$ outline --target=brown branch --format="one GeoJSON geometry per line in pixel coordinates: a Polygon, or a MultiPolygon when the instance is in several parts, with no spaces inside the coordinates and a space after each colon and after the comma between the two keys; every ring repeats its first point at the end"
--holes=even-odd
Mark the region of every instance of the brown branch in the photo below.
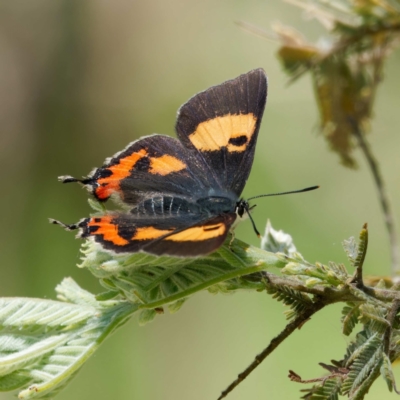
{"type": "MultiPolygon", "coordinates": [[[[353,279],[339,289],[331,286],[318,285],[313,287],[308,287],[300,280],[283,276],[279,276],[266,272],[251,274],[243,278],[252,281],[257,281],[264,280],[268,281],[268,285],[289,287],[295,290],[314,295],[314,301],[292,321],[277,335],[261,353],[257,355],[252,363],[242,372],[238,376],[221,394],[217,399],[220,400],[224,398],[242,382],[259,365],[287,338],[297,329],[299,329],[317,312],[328,305],[339,302],[367,302],[371,296],[377,304],[381,302],[383,307],[388,302],[395,302],[392,307],[392,311],[388,315],[388,320],[393,322],[398,310],[400,306],[399,292],[388,289],[379,289],[365,286],[362,281],[362,272],[359,271],[354,276],[361,279],[361,285],[359,279],[353,279]]],[[[360,257],[359,263],[361,269],[365,257],[366,247],[360,257]]],[[[390,343],[390,335],[388,339],[390,343]]],[[[322,380],[326,380],[325,376],[322,380]]]]}
{"type": "Polygon", "coordinates": [[[272,339],[268,347],[264,349],[261,353],[257,355],[252,363],[242,372],[238,375],[237,379],[230,384],[221,394],[217,399],[220,400],[224,398],[237,386],[267,357],[291,334],[298,328],[302,327],[303,324],[315,313],[320,310],[327,305],[322,299],[318,299],[318,300],[310,305],[306,310],[296,317],[293,321],[286,325],[284,329],[279,335],[272,339]]]}
{"type": "Polygon", "coordinates": [[[396,298],[393,302],[392,306],[386,318],[389,324],[389,325],[386,330],[384,336],[384,351],[390,358],[390,347],[391,339],[393,328],[394,321],[400,307],[400,298],[396,298]]]}
{"type": "MultiPolygon", "coordinates": [[[[356,286],[354,285],[346,285],[339,289],[331,286],[318,285],[311,287],[306,286],[303,281],[285,276],[278,276],[267,272],[263,272],[263,277],[269,281],[267,282],[274,285],[285,286],[306,293],[322,297],[327,300],[329,299],[329,305],[338,302],[357,302],[364,301],[352,293],[355,291],[351,288],[356,286]]],[[[387,289],[382,289],[368,286],[364,286],[359,290],[368,296],[372,297],[385,303],[392,301],[399,297],[399,293],[397,290],[387,289]]],[[[244,278],[253,281],[255,280],[260,281],[261,279],[260,275],[254,274],[243,277],[244,278]]]]}
{"type": "Polygon", "coordinates": [[[385,219],[386,228],[389,236],[392,265],[392,276],[399,272],[399,249],[396,229],[394,219],[389,200],[379,167],[372,153],[368,143],[365,138],[365,136],[356,122],[352,120],[353,130],[353,134],[357,139],[360,147],[367,161],[373,176],[378,193],[378,196],[385,219]]]}
{"type": "MultiPolygon", "coordinates": [[[[326,381],[333,378],[339,378],[344,379],[348,373],[350,371],[349,370],[342,368],[341,369],[337,368],[336,369],[326,376],[312,379],[304,380],[297,374],[293,371],[289,369],[289,374],[288,376],[290,380],[294,382],[299,383],[305,384],[322,382],[324,385],[326,381]]],[[[320,365],[322,364],[321,362],[320,365]]]]}

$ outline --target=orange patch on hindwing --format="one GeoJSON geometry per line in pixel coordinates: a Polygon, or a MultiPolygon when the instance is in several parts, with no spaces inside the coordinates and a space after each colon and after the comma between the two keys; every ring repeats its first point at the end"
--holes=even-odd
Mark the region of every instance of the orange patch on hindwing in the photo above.
{"type": "Polygon", "coordinates": [[[255,130],[257,118],[254,114],[250,113],[247,114],[227,115],[210,119],[199,124],[194,132],[189,137],[190,140],[195,147],[200,151],[219,151],[222,147],[226,147],[229,152],[241,152],[245,151],[255,130]]]}
{"type": "Polygon", "coordinates": [[[177,233],[167,237],[165,240],[169,240],[178,242],[193,241],[202,241],[218,237],[225,234],[227,228],[224,223],[217,223],[219,224],[201,226],[193,227],[177,233]]]}
{"type": "Polygon", "coordinates": [[[105,216],[97,218],[91,218],[87,225],[89,227],[95,227],[99,228],[91,235],[103,235],[103,240],[110,242],[118,246],[123,246],[129,244],[129,241],[120,236],[118,232],[118,226],[112,223],[113,217],[109,216],[105,216]]]}
{"type": "Polygon", "coordinates": [[[132,240],[153,240],[165,235],[169,233],[175,229],[163,230],[157,229],[153,227],[149,226],[150,227],[138,228],[137,228],[133,237],[132,236],[132,240]]]}

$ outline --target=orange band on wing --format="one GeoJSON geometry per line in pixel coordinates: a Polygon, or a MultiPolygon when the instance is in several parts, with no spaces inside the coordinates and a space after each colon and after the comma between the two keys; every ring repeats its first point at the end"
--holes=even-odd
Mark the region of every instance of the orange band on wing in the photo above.
{"type": "Polygon", "coordinates": [[[132,240],[151,240],[156,239],[169,233],[174,230],[173,229],[167,230],[161,230],[148,226],[150,227],[141,228],[137,228],[132,240]]]}
{"type": "Polygon", "coordinates": [[[229,114],[221,117],[210,119],[199,124],[194,132],[189,137],[190,140],[195,147],[200,151],[219,151],[222,147],[226,147],[229,152],[241,152],[245,151],[255,130],[257,118],[254,114],[249,113],[247,114],[243,114],[233,115],[229,114]]]}
{"type": "Polygon", "coordinates": [[[222,235],[226,232],[227,226],[223,223],[217,223],[219,224],[201,226],[189,228],[185,230],[172,235],[165,238],[165,240],[178,241],[176,242],[195,241],[202,241],[218,237],[222,235]]]}
{"type": "Polygon", "coordinates": [[[120,190],[120,181],[125,178],[129,176],[131,170],[139,160],[147,155],[147,151],[145,149],[141,149],[139,152],[135,152],[124,158],[120,159],[118,163],[106,168],[113,173],[109,177],[101,178],[97,181],[100,186],[96,189],[96,195],[99,199],[103,200],[108,198],[114,192],[120,190]]]}
{"type": "Polygon", "coordinates": [[[181,170],[186,168],[186,165],[180,160],[172,156],[168,155],[164,155],[158,158],[152,157],[150,160],[150,167],[149,172],[153,174],[159,174],[163,176],[167,175],[173,172],[178,172],[181,170]]]}
{"type": "Polygon", "coordinates": [[[123,246],[129,244],[127,240],[120,236],[118,232],[118,226],[112,223],[112,216],[104,216],[100,218],[91,218],[87,225],[89,227],[95,227],[99,228],[92,234],[97,235],[103,235],[103,239],[114,244],[118,246],[123,246]]]}

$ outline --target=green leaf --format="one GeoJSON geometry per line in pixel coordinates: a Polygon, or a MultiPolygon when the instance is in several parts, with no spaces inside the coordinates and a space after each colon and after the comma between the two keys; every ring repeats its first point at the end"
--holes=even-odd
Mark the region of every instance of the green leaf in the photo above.
{"type": "Polygon", "coordinates": [[[342,389],[342,394],[349,394],[349,398],[358,391],[373,371],[381,365],[383,358],[383,351],[382,336],[366,330],[358,334],[355,341],[348,348],[348,353],[346,359],[346,365],[350,370],[343,384],[342,389]]]}
{"type": "Polygon", "coordinates": [[[103,213],[106,211],[106,207],[105,207],[104,203],[102,203],[92,198],[89,198],[88,201],[90,207],[95,211],[99,213],[103,213]]]}
{"type": "Polygon", "coordinates": [[[318,262],[314,265],[304,260],[300,259],[295,261],[288,258],[288,264],[282,269],[282,273],[288,275],[294,275],[306,282],[310,286],[317,284],[330,285],[337,286],[345,284],[348,274],[340,267],[332,263],[328,266],[322,264],[318,262]],[[315,278],[319,280],[319,282],[314,280],[309,280],[309,278],[315,278]]]}
{"type": "Polygon", "coordinates": [[[296,317],[300,313],[309,307],[313,303],[309,296],[299,291],[293,289],[286,286],[280,285],[270,285],[266,282],[265,282],[267,293],[272,295],[272,298],[282,302],[291,308],[291,310],[285,313],[288,320],[296,317]]]}
{"type": "Polygon", "coordinates": [[[351,334],[355,326],[359,321],[360,313],[360,304],[351,303],[347,303],[349,304],[343,308],[342,313],[343,333],[347,336],[351,334]]]}
{"type": "Polygon", "coordinates": [[[304,390],[307,394],[303,398],[310,400],[338,400],[341,393],[342,378],[338,377],[327,379],[321,384],[318,384],[309,389],[304,390]]]}
{"type": "Polygon", "coordinates": [[[369,303],[365,303],[360,306],[360,322],[364,324],[371,332],[384,333],[386,329],[390,326],[389,322],[386,319],[387,309],[383,307],[378,306],[377,304],[369,303]]]}
{"type": "Polygon", "coordinates": [[[34,379],[28,374],[30,373],[25,374],[25,372],[22,368],[21,370],[13,372],[7,375],[3,376],[0,377],[0,392],[10,391],[15,390],[21,387],[28,385],[34,379]]]}
{"type": "Polygon", "coordinates": [[[395,381],[393,373],[392,368],[391,362],[389,358],[386,354],[383,354],[383,360],[382,365],[380,371],[381,374],[388,386],[389,391],[392,392],[393,388],[395,385],[395,381]]]}
{"type": "Polygon", "coordinates": [[[29,388],[22,390],[19,395],[19,399],[42,398],[49,398],[54,396],[56,392],[66,385],[107,336],[128,319],[130,315],[136,311],[138,306],[124,301],[113,301],[97,302],[94,296],[83,290],[70,279],[66,279],[57,289],[60,298],[74,302],[76,304],[56,301],[22,298],[0,299],[0,390],[14,390],[30,383],[29,388]]]}
{"type": "Polygon", "coordinates": [[[117,255],[107,252],[94,242],[86,242],[83,247],[84,258],[81,266],[89,269],[107,289],[106,293],[96,296],[82,289],[71,279],[65,279],[56,289],[59,301],[17,298],[0,300],[0,384],[3,390],[11,390],[30,383],[29,387],[20,392],[19,398],[23,399],[52,397],[67,384],[110,333],[127,321],[134,312],[140,310],[139,323],[147,323],[163,310],[162,306],[166,304],[172,312],[178,310],[189,296],[203,289],[231,292],[242,289],[265,289],[260,272],[273,266],[281,268],[287,264],[287,256],[269,253],[236,240],[231,245],[229,238],[226,244],[213,254],[202,258],[155,257],[144,253],[117,255]],[[247,280],[246,275],[253,278],[247,280]]]}
{"type": "Polygon", "coordinates": [[[173,303],[168,304],[168,309],[170,312],[172,314],[180,310],[180,309],[186,301],[187,299],[183,298],[185,299],[181,299],[173,303]]]}
{"type": "Polygon", "coordinates": [[[143,326],[152,321],[153,321],[157,314],[156,310],[154,309],[143,309],[139,314],[139,325],[142,326],[143,326]]]}
{"type": "Polygon", "coordinates": [[[348,239],[343,241],[342,245],[345,251],[352,266],[354,266],[358,253],[358,245],[354,237],[353,236],[348,239]]]}
{"type": "Polygon", "coordinates": [[[210,288],[215,291],[229,291],[252,288],[259,289],[263,287],[261,280],[253,282],[240,278],[245,275],[261,271],[274,266],[280,268],[286,265],[288,261],[284,255],[270,253],[244,243],[236,239],[230,244],[231,238],[227,238],[226,244],[217,251],[205,257],[199,258],[158,257],[143,253],[127,254],[112,254],[105,251],[96,243],[89,241],[83,246],[84,257],[81,267],[88,268],[108,290],[122,294],[128,301],[140,304],[140,308],[153,309],[186,298],[199,291],[210,288]]]}

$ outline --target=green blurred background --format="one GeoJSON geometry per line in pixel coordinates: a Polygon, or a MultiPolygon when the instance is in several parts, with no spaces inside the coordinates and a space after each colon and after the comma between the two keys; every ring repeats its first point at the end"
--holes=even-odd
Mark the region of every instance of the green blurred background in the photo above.
{"type": "MultiPolygon", "coordinates": [[[[269,217],[274,227],[291,233],[297,247],[309,261],[346,261],[340,241],[358,233],[365,221],[370,226],[370,245],[366,265],[366,273],[384,275],[389,273],[389,250],[384,224],[370,172],[361,158],[359,171],[348,170],[339,165],[337,156],[329,152],[317,129],[317,112],[308,76],[290,87],[275,55],[276,45],[239,30],[234,21],[243,20],[268,29],[272,22],[279,21],[299,27],[314,40],[323,32],[317,23],[305,21],[298,9],[277,0],[202,0],[101,1],[63,0],[6,1],[0,2],[0,144],[1,181],[0,296],[21,296],[54,298],[54,287],[66,276],[71,276],[83,287],[93,292],[103,290],[86,270],[78,269],[80,243],[69,233],[47,223],[48,216],[72,223],[88,215],[87,193],[77,185],[62,186],[56,177],[65,173],[81,177],[133,140],[152,133],[174,134],[175,115],[179,106],[197,92],[258,67],[264,67],[269,77],[269,96],[252,172],[244,193],[247,197],[263,193],[288,190],[319,184],[322,188],[312,193],[258,200],[254,216],[260,229],[269,217]]],[[[91,359],[58,399],[216,399],[220,393],[284,325],[283,307],[265,294],[243,292],[231,296],[203,294],[195,295],[177,314],[160,316],[151,324],[140,328],[135,318],[113,335],[91,359]]],[[[230,395],[229,399],[297,399],[302,386],[288,381],[287,373],[290,368],[306,379],[322,375],[318,362],[341,358],[349,339],[340,333],[340,307],[331,307],[318,315],[297,332],[230,395]]],[[[399,178],[398,113],[400,53],[395,53],[387,63],[385,80],[379,92],[370,140],[385,177],[395,212],[399,214],[399,178]]],[[[247,220],[237,230],[238,237],[257,246],[258,242],[247,220]]],[[[369,399],[393,398],[380,379],[370,392],[369,399]]],[[[0,394],[0,400],[13,398],[12,394],[0,394]]]]}

